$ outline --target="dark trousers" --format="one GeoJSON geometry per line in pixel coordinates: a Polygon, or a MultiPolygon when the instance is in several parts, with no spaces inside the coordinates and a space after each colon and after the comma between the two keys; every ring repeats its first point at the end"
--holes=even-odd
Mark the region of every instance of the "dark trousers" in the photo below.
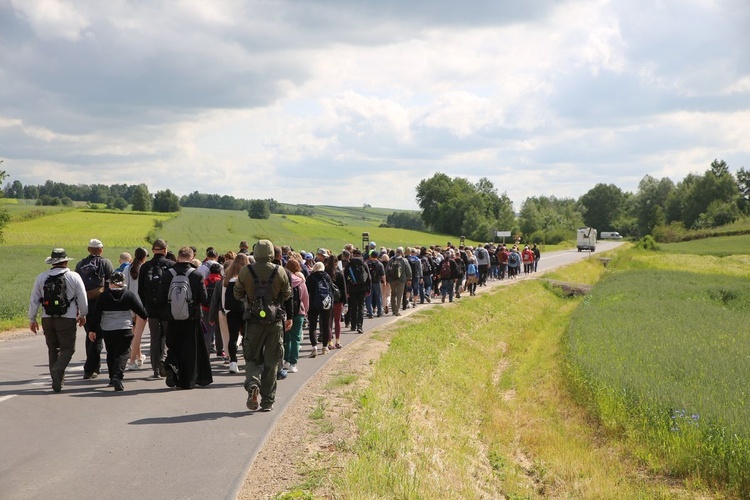
{"type": "Polygon", "coordinates": [[[349,293],[349,306],[351,327],[355,329],[364,327],[363,326],[365,299],[365,292],[356,291],[349,293]]]}
{"type": "Polygon", "coordinates": [[[75,351],[75,346],[77,323],[76,318],[60,318],[44,317],[41,321],[47,347],[50,373],[57,372],[62,378],[66,368],[70,362],[75,351]]]}
{"type": "Polygon", "coordinates": [[[239,312],[229,312],[226,316],[227,320],[229,337],[227,349],[228,349],[227,355],[228,354],[231,362],[237,362],[237,355],[238,349],[237,344],[243,325],[243,318],[242,320],[243,313],[239,312]]]}
{"type": "Polygon", "coordinates": [[[308,312],[309,332],[311,346],[316,347],[318,342],[316,332],[318,322],[320,326],[321,338],[323,346],[328,346],[331,339],[331,331],[330,327],[331,323],[330,319],[331,309],[325,310],[319,310],[312,307],[308,312]]]}
{"type": "Polygon", "coordinates": [[[479,277],[479,285],[482,286],[486,284],[487,276],[488,278],[489,266],[486,264],[480,264],[478,267],[480,276],[479,277]]]}
{"type": "Polygon", "coordinates": [[[109,379],[117,378],[122,380],[124,376],[124,372],[131,353],[131,346],[134,335],[131,328],[126,330],[121,330],[103,331],[101,335],[106,346],[107,355],[106,360],[108,369],[109,379]]]}
{"type": "Polygon", "coordinates": [[[148,317],[148,325],[150,333],[150,356],[153,371],[159,371],[160,362],[166,360],[166,335],[168,328],[168,322],[157,317],[148,317]]]}

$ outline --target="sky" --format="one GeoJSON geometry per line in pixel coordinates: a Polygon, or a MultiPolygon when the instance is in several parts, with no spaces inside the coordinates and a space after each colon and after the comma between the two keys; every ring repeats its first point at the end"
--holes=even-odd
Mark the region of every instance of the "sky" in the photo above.
{"type": "Polygon", "coordinates": [[[726,160],[731,172],[750,167],[750,2],[746,0],[488,0],[456,1],[424,0],[108,1],[0,0],[0,160],[11,181],[40,185],[48,179],[71,184],[147,184],[152,193],[166,188],[181,196],[196,191],[250,199],[273,198],[280,202],[417,209],[416,186],[438,172],[476,182],[485,176],[519,208],[531,196],[579,197],[601,182],[635,193],[644,175],[679,181],[690,173],[704,173],[715,158],[726,160]]]}

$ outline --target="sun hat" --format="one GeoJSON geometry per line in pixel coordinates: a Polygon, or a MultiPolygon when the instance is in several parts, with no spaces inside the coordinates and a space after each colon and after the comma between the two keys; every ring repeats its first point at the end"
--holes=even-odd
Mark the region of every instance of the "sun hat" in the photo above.
{"type": "Polygon", "coordinates": [[[71,261],[75,259],[67,256],[65,249],[61,248],[54,248],[49,258],[45,258],[45,264],[54,265],[64,262],[71,261]]]}
{"type": "Polygon", "coordinates": [[[103,248],[103,244],[100,240],[96,239],[91,239],[88,245],[88,248],[103,248]]]}

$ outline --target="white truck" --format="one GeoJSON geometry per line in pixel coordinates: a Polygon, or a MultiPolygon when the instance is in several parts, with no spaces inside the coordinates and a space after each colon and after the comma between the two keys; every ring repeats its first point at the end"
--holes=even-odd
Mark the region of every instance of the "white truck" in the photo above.
{"type": "Polygon", "coordinates": [[[599,238],[602,239],[622,239],[622,236],[617,232],[604,232],[604,231],[600,233],[599,238]]]}
{"type": "Polygon", "coordinates": [[[593,228],[587,227],[582,227],[577,230],[577,248],[579,252],[586,250],[591,252],[595,252],[597,237],[597,230],[593,228]]]}

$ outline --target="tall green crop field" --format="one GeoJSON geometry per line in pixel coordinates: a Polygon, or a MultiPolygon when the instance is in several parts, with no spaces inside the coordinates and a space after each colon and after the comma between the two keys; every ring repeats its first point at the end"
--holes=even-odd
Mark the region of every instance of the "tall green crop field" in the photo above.
{"type": "MultiPolygon", "coordinates": [[[[748,255],[725,257],[638,252],[632,251],[613,261],[607,274],[594,288],[573,315],[567,344],[572,382],[606,427],[632,437],[634,452],[652,466],[679,475],[728,487],[742,495],[750,495],[750,390],[747,383],[750,369],[750,268],[746,264],[748,255]]],[[[706,253],[717,246],[707,240],[700,240],[706,253]]]]}

